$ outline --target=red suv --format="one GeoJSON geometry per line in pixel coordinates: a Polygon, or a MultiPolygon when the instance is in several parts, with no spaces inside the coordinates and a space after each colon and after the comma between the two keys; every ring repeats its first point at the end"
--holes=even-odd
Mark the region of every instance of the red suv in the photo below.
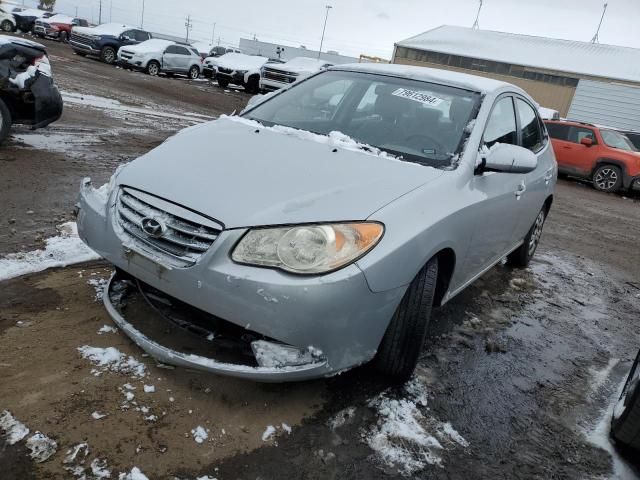
{"type": "Polygon", "coordinates": [[[615,192],[621,189],[640,188],[640,152],[625,135],[616,130],[584,123],[567,121],[544,121],[551,138],[560,173],[588,179],[592,181],[594,188],[606,192],[615,192]]]}

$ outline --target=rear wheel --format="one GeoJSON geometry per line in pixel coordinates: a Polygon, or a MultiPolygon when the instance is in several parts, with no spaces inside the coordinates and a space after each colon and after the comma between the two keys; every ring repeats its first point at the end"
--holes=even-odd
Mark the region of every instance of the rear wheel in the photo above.
{"type": "Polygon", "coordinates": [[[147,66],[146,70],[148,74],[152,76],[156,76],[159,74],[160,70],[160,64],[156,61],[150,61],[147,66]]]}
{"type": "Polygon", "coordinates": [[[12,124],[12,119],[11,114],[4,102],[0,98],[0,145],[5,140],[9,133],[10,128],[12,124]]]}
{"type": "Polygon", "coordinates": [[[613,412],[611,426],[611,435],[619,444],[636,449],[640,449],[640,351],[630,372],[619,400],[613,412]]]}
{"type": "Polygon", "coordinates": [[[622,173],[619,167],[612,165],[601,165],[594,172],[592,181],[595,189],[605,192],[610,193],[616,192],[622,185],[622,173]]]}
{"type": "Polygon", "coordinates": [[[538,246],[542,233],[547,211],[546,207],[542,208],[532,226],[520,247],[507,256],[507,263],[512,266],[522,268],[524,268],[528,266],[538,246]]]}
{"type": "Polygon", "coordinates": [[[116,58],[116,52],[114,48],[109,46],[107,46],[102,49],[101,54],[101,58],[103,62],[108,64],[112,64],[115,62],[116,58]]]}
{"type": "Polygon", "coordinates": [[[414,371],[425,341],[436,289],[438,274],[438,258],[433,258],[424,266],[412,282],[409,287],[395,313],[378,349],[377,355],[374,361],[378,370],[398,381],[407,381],[414,371]]]}
{"type": "Polygon", "coordinates": [[[0,29],[4,32],[8,32],[7,33],[14,31],[14,27],[12,23],[8,20],[4,20],[0,25],[0,29]]]}
{"type": "Polygon", "coordinates": [[[229,82],[227,79],[219,78],[217,81],[219,86],[223,88],[227,88],[229,84],[229,82]]]}
{"type": "Polygon", "coordinates": [[[200,74],[200,69],[196,66],[195,65],[191,67],[188,73],[190,79],[195,80],[199,78],[200,74]]]}

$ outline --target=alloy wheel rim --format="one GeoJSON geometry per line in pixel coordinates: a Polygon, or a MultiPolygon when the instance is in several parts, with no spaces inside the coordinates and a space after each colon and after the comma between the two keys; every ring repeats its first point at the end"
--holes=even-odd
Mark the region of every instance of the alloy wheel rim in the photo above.
{"type": "Polygon", "coordinates": [[[191,70],[191,75],[190,75],[193,80],[197,79],[199,75],[199,71],[195,68],[191,70]]]}
{"type": "Polygon", "coordinates": [[[156,64],[154,63],[152,63],[149,67],[149,73],[153,76],[157,75],[158,71],[158,68],[156,64]]]}
{"type": "Polygon", "coordinates": [[[541,211],[535,221],[531,237],[529,243],[528,253],[531,257],[535,251],[539,242],[542,233],[545,217],[544,213],[545,212],[541,211]]]}
{"type": "Polygon", "coordinates": [[[10,32],[12,30],[11,25],[8,21],[4,21],[2,25],[2,30],[6,32],[10,32]]]}
{"type": "Polygon", "coordinates": [[[618,176],[614,169],[608,168],[604,168],[606,169],[599,170],[595,178],[595,182],[598,187],[602,190],[609,190],[617,184],[618,176]]]}
{"type": "Polygon", "coordinates": [[[114,55],[112,51],[111,50],[107,50],[109,51],[105,52],[105,60],[109,63],[111,63],[113,61],[114,57],[114,55]]]}

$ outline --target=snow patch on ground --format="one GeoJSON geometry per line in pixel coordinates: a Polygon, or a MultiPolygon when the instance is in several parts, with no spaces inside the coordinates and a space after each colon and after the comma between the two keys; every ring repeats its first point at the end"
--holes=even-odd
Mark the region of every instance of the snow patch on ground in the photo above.
{"type": "Polygon", "coordinates": [[[611,358],[605,367],[599,370],[593,369],[595,368],[590,368],[589,371],[592,376],[592,380],[590,386],[590,392],[592,395],[597,393],[605,384],[609,379],[612,371],[618,364],[620,360],[617,358],[611,358]]]}
{"type": "Polygon", "coordinates": [[[85,345],[77,348],[83,358],[87,359],[95,365],[102,368],[102,371],[109,371],[129,375],[140,378],[147,375],[146,366],[131,356],[128,356],[113,347],[102,348],[98,347],[93,347],[85,345]]]}
{"type": "Polygon", "coordinates": [[[78,236],[76,222],[68,222],[59,226],[60,235],[47,239],[45,249],[24,253],[10,254],[0,259],[0,281],[9,279],[32,273],[40,272],[49,268],[62,267],[101,258],[97,254],[83,243],[78,236]]]}
{"type": "Polygon", "coordinates": [[[200,444],[204,442],[208,437],[208,430],[201,426],[197,426],[196,428],[191,430],[191,433],[195,441],[195,442],[200,444]]]}
{"type": "Polygon", "coordinates": [[[149,480],[149,478],[137,467],[133,467],[131,471],[128,473],[120,473],[118,479],[119,480],[149,480]]]}
{"type": "MultiPolygon", "coordinates": [[[[103,298],[105,288],[108,282],[108,279],[98,278],[92,278],[87,281],[88,286],[89,285],[95,288],[95,294],[94,301],[101,301],[103,298]]],[[[114,332],[115,334],[115,329],[114,332]]]]}
{"type": "Polygon", "coordinates": [[[97,411],[94,411],[91,415],[93,419],[98,420],[103,418],[107,416],[107,414],[104,414],[97,411]]]}
{"type": "Polygon", "coordinates": [[[57,442],[38,431],[25,442],[30,451],[30,455],[37,463],[41,463],[45,461],[57,452],[57,442]]]}
{"type": "Polygon", "coordinates": [[[6,410],[0,416],[0,427],[4,431],[7,438],[6,440],[9,445],[13,445],[20,441],[29,434],[30,430],[21,422],[14,418],[12,414],[6,410]]]}
{"type": "Polygon", "coordinates": [[[417,380],[412,380],[399,393],[388,390],[369,401],[368,405],[376,411],[378,418],[377,423],[364,432],[364,438],[369,447],[376,452],[376,459],[385,465],[396,468],[403,474],[410,475],[423,469],[428,465],[442,466],[441,454],[443,450],[457,446],[468,447],[468,442],[448,423],[444,423],[425,414],[427,403],[427,388],[417,380]]]}
{"type": "Polygon", "coordinates": [[[151,385],[144,385],[143,388],[144,392],[147,393],[154,393],[155,391],[155,386],[151,385]]]}
{"type": "Polygon", "coordinates": [[[276,429],[274,426],[270,425],[266,427],[266,428],[262,435],[262,441],[267,441],[272,438],[275,434],[276,433],[276,429]]]}
{"type": "Polygon", "coordinates": [[[103,325],[97,332],[98,335],[101,335],[107,333],[117,333],[118,329],[114,327],[107,325],[103,325]]]}
{"type": "Polygon", "coordinates": [[[344,409],[340,411],[335,415],[328,421],[328,425],[332,430],[336,430],[337,428],[341,427],[355,417],[356,407],[352,406],[344,409]]]}

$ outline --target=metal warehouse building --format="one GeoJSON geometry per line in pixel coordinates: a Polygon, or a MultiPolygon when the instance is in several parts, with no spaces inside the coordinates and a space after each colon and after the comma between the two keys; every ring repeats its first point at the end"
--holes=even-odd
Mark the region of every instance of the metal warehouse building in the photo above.
{"type": "Polygon", "coordinates": [[[518,85],[526,91],[542,106],[558,110],[561,116],[574,120],[640,131],[640,49],[600,44],[562,40],[450,26],[442,26],[395,44],[393,63],[425,66],[465,72],[505,81],[518,85]]]}

